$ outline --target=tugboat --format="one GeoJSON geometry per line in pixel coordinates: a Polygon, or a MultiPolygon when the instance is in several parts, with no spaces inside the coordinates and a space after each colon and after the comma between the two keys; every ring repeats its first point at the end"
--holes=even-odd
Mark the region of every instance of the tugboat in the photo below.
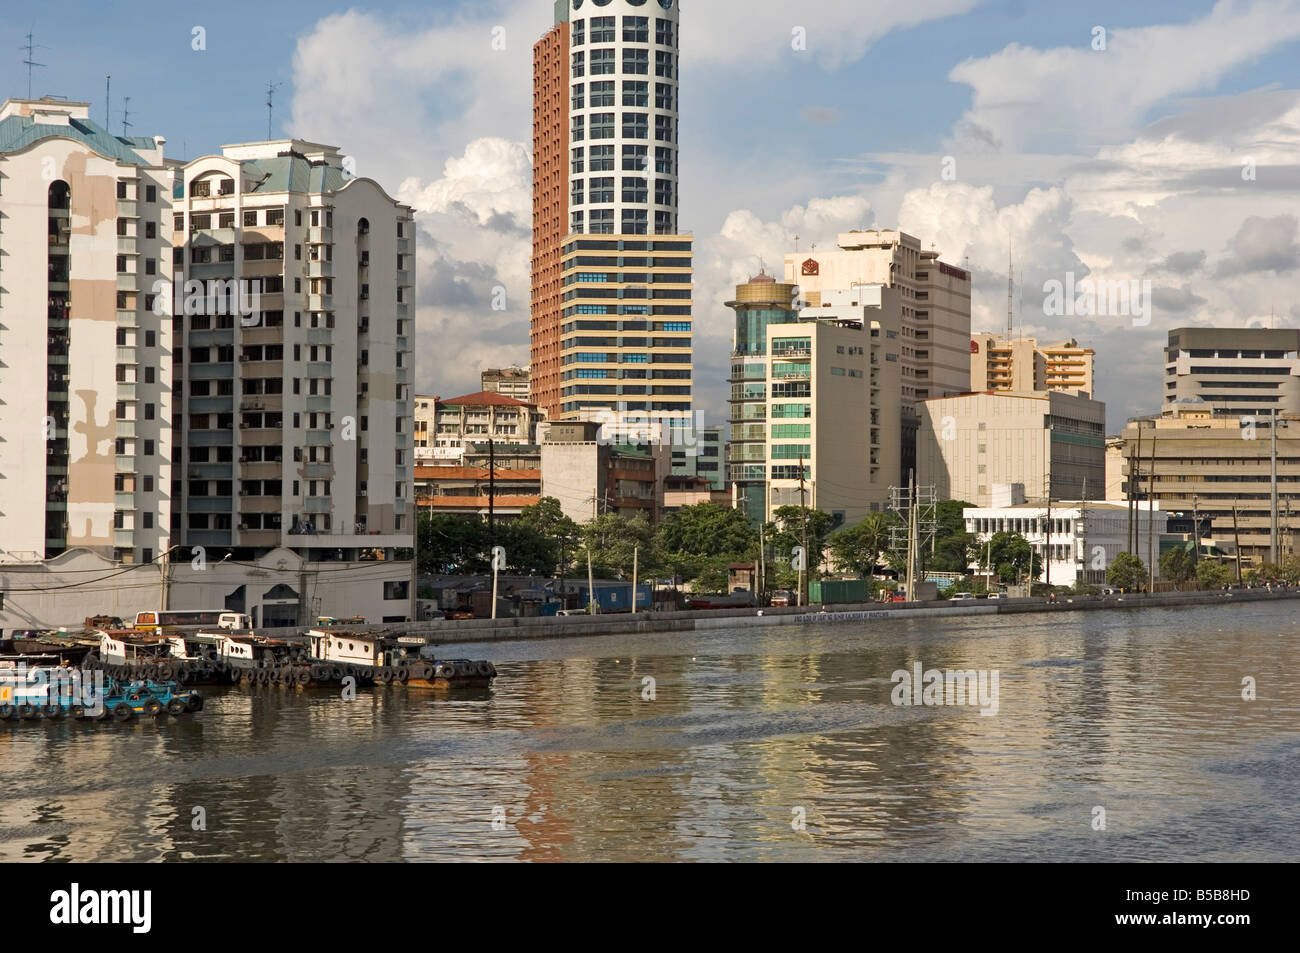
{"type": "Polygon", "coordinates": [[[113,678],[95,678],[94,672],[62,666],[41,665],[30,669],[25,661],[5,663],[0,669],[0,722],[68,719],[129,721],[140,715],[156,718],[165,713],[176,717],[203,710],[203,697],[192,691],[181,691],[176,683],[136,680],[123,682],[113,678]]]}
{"type": "Polygon", "coordinates": [[[492,662],[486,660],[436,659],[424,638],[406,637],[331,628],[309,630],[310,658],[317,660],[316,668],[355,667],[383,685],[400,684],[409,687],[436,689],[489,687],[497,672],[492,662]]]}

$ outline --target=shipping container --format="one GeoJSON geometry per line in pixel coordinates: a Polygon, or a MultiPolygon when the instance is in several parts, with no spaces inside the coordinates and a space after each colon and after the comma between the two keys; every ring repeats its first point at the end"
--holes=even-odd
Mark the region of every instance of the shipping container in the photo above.
{"type": "Polygon", "coordinates": [[[832,580],[812,581],[809,585],[809,602],[816,604],[831,604],[864,603],[871,600],[870,580],[860,579],[852,580],[832,580]]]}

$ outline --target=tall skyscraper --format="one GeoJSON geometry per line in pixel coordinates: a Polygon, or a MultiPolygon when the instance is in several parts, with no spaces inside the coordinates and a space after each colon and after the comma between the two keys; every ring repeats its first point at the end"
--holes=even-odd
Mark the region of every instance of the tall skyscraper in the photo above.
{"type": "Polygon", "coordinates": [[[531,330],[532,399],[554,420],[587,418],[639,430],[642,422],[664,424],[665,439],[690,421],[692,406],[692,236],[678,234],[678,8],[676,0],[558,0],[554,27],[534,47],[534,235],[531,330]]]}
{"type": "Polygon", "coordinates": [[[162,137],[116,137],[90,120],[87,102],[10,99],[0,109],[0,339],[0,561],[43,560],[78,546],[122,562],[148,562],[166,551],[172,514],[172,322],[156,313],[154,283],[167,272],[172,229],[170,172],[165,168],[162,137]]]}

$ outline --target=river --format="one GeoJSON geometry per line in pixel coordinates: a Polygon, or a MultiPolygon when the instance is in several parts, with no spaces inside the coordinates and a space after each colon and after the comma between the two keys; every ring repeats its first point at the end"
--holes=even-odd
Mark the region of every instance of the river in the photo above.
{"type": "Polygon", "coordinates": [[[205,689],[207,708],[193,717],[136,724],[24,723],[0,726],[0,858],[6,861],[313,860],[870,860],[893,861],[1296,860],[1300,852],[1300,626],[1286,602],[1216,607],[768,627],[457,646],[448,656],[491,658],[501,672],[492,689],[465,695],[363,687],[350,702],[333,690],[205,689]],[[893,672],[933,669],[997,672],[997,714],[970,705],[895,705],[893,672]],[[1255,682],[1255,700],[1242,699],[1247,677],[1255,682]]]}

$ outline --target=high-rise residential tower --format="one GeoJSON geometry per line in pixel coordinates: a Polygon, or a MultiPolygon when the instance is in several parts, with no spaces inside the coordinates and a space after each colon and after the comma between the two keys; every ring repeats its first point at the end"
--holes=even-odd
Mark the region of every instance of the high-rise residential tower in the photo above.
{"type": "Polygon", "coordinates": [[[678,0],[558,0],[554,27],[534,47],[534,236],[531,329],[532,398],[553,420],[586,418],[625,425],[635,431],[642,422],[665,424],[664,438],[690,421],[692,406],[692,236],[678,234],[678,0]]]}
{"type": "Polygon", "coordinates": [[[365,552],[411,547],[413,538],[413,285],[415,242],[412,210],[390,198],[374,180],[349,176],[337,148],[294,139],[234,145],[176,168],[173,199],[174,229],[175,335],[174,412],[184,423],[173,430],[173,540],[187,546],[230,547],[256,555],[282,545],[312,558],[354,559],[365,552]]]}
{"type": "Polygon", "coordinates": [[[155,310],[155,282],[166,275],[171,237],[171,188],[161,137],[115,137],[90,120],[87,103],[52,99],[12,100],[0,110],[0,561],[43,560],[79,546],[119,562],[150,562],[169,547],[172,422],[171,382],[172,324],[155,310]]]}

